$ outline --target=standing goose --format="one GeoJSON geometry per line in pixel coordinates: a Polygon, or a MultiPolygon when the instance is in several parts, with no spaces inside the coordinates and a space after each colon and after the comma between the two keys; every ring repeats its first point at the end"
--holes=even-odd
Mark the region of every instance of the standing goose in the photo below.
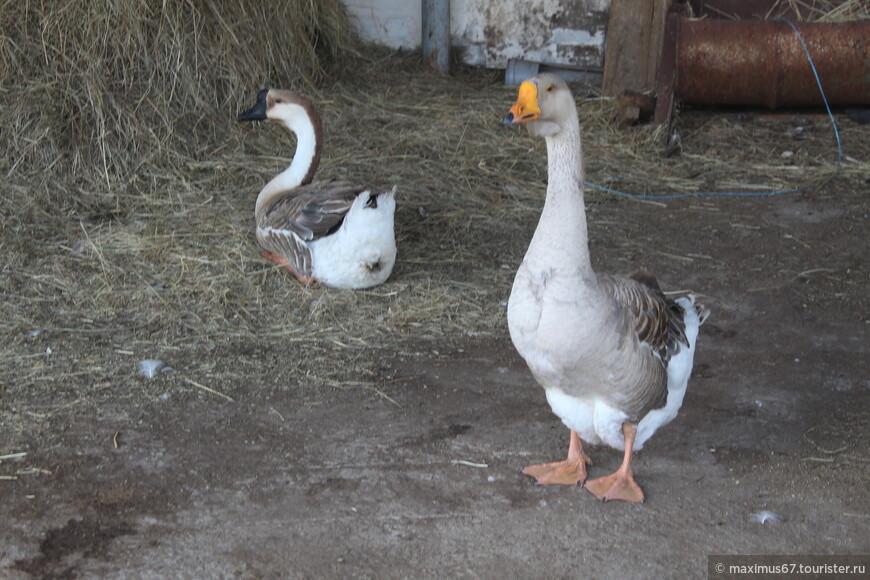
{"type": "Polygon", "coordinates": [[[682,403],[691,371],[696,336],[709,311],[690,296],[672,300],[665,296],[652,276],[642,271],[627,279],[594,272],[591,266],[583,192],[583,170],[579,121],[573,96],[565,82],[554,74],[540,74],[521,83],[517,100],[504,120],[505,125],[524,124],[532,136],[546,138],[548,158],[548,181],[546,199],[536,231],[514,281],[507,312],[511,340],[544,390],[553,411],[571,431],[568,456],[564,461],[529,466],[522,471],[542,484],[582,484],[599,499],[642,502],[645,495],[632,476],[631,457],[659,427],[674,419],[682,403]],[[587,481],[586,464],[591,462],[583,449],[583,440],[625,450],[621,467],[611,475],[587,481]]]}
{"type": "Polygon", "coordinates": [[[269,120],[279,122],[297,136],[297,146],[291,164],[263,187],[257,198],[255,209],[257,239],[264,249],[263,256],[291,271],[302,284],[309,285],[318,281],[335,288],[367,288],[382,283],[389,277],[396,259],[396,247],[394,233],[395,187],[390,192],[376,193],[347,181],[329,180],[311,183],[319,163],[322,145],[322,123],[319,114],[309,100],[292,91],[269,89],[260,92],[254,107],[238,116],[239,121],[269,120]]]}

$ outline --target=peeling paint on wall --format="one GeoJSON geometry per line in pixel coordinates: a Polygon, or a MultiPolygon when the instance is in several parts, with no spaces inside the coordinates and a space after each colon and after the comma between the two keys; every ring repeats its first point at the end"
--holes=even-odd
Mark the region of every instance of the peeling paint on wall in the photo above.
{"type": "MultiPolygon", "coordinates": [[[[591,68],[602,68],[610,0],[451,0],[451,34],[453,47],[466,64],[504,69],[509,59],[524,59],[552,64],[591,68]]],[[[345,0],[348,11],[364,39],[397,48],[419,48],[421,35],[421,0],[345,0]]]]}

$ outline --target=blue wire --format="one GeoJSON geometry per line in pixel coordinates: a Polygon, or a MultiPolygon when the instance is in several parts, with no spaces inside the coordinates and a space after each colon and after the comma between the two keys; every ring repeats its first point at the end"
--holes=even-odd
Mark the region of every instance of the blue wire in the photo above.
{"type": "Polygon", "coordinates": [[[650,195],[626,193],[618,190],[584,181],[585,186],[609,193],[635,199],[668,200],[704,196],[743,197],[763,197],[811,191],[824,187],[840,174],[842,163],[842,145],[837,125],[825,94],[816,68],[808,48],[802,36],[795,25],[789,20],[783,17],[775,17],[771,20],[782,21],[789,25],[795,33],[803,48],[814,76],[832,125],[837,144],[837,167],[835,172],[820,185],[766,192],[697,192],[661,195],[650,195]]]}

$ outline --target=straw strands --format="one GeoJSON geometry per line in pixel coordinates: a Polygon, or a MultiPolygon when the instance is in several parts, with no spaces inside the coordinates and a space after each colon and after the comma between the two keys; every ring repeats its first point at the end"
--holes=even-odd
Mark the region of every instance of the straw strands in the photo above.
{"type": "Polygon", "coordinates": [[[779,14],[786,10],[795,15],[798,21],[832,23],[870,19],[870,1],[866,0],[779,0],[771,10],[771,14],[779,14]]]}

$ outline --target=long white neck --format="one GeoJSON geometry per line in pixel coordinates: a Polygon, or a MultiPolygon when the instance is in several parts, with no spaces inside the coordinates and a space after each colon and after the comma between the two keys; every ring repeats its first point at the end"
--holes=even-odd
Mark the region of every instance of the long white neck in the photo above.
{"type": "Polygon", "coordinates": [[[548,157],[548,181],[546,199],[539,223],[527,253],[527,258],[533,261],[537,266],[587,278],[593,275],[589,254],[587,224],[583,193],[584,175],[579,123],[575,112],[573,117],[560,132],[546,137],[548,157]]]}
{"type": "Polygon", "coordinates": [[[296,188],[311,181],[319,163],[320,149],[320,141],[319,126],[303,110],[303,114],[294,114],[286,118],[276,119],[296,135],[297,145],[293,158],[289,166],[267,183],[259,193],[255,207],[255,215],[258,219],[277,197],[288,191],[296,188]]]}

